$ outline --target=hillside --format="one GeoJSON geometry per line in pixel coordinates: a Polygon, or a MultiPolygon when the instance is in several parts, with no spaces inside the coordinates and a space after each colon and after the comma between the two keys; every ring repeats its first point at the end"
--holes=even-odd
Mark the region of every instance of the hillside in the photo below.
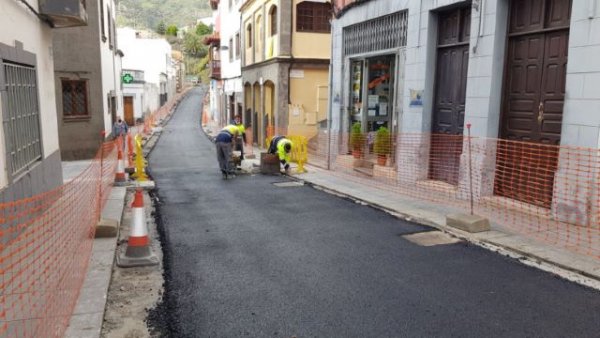
{"type": "Polygon", "coordinates": [[[210,6],[208,0],[120,0],[117,22],[119,26],[128,26],[138,28],[148,28],[154,30],[162,19],[167,25],[175,24],[179,27],[186,25],[195,24],[198,18],[210,16],[211,12],[210,6]]]}

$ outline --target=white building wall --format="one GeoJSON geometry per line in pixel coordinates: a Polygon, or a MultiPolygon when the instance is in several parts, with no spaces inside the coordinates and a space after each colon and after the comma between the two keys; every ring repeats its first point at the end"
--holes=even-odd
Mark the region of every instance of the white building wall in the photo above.
{"type": "MultiPolygon", "coordinates": [[[[38,93],[43,151],[44,158],[58,151],[59,147],[55,97],[54,72],[54,65],[52,53],[52,33],[50,27],[41,21],[26,8],[24,4],[14,1],[0,0],[0,43],[15,47],[15,41],[21,42],[25,51],[36,54],[38,85],[38,93]]],[[[6,155],[3,127],[0,123],[0,167],[4,169],[0,175],[0,189],[7,186],[8,180],[5,161],[6,155]]],[[[29,5],[37,10],[39,5],[37,1],[28,0],[29,5]]]]}
{"type": "MultiPolygon", "coordinates": [[[[103,104],[104,124],[105,131],[109,134],[112,130],[112,122],[111,109],[109,105],[109,97],[112,95],[116,96],[116,103],[117,107],[116,112],[116,116],[123,116],[123,102],[120,82],[121,66],[121,62],[120,57],[117,53],[118,46],[116,45],[110,48],[110,43],[100,43],[100,50],[101,54],[100,56],[102,76],[102,88],[103,96],[102,100],[103,104]]],[[[114,1],[110,1],[109,5],[111,9],[112,22],[115,22],[116,18],[115,12],[116,7],[114,1]]],[[[108,23],[108,13],[104,7],[105,15],[105,19],[108,23]]],[[[107,34],[111,28],[107,26],[107,34]]],[[[120,46],[121,43],[117,38],[117,42],[120,46]]]]}
{"type": "Polygon", "coordinates": [[[145,74],[145,81],[158,86],[160,83],[160,73],[174,74],[173,63],[171,57],[171,46],[165,39],[146,39],[136,38],[136,30],[129,28],[119,28],[117,31],[119,43],[124,54],[122,67],[125,69],[132,69],[143,70],[145,74]]]}

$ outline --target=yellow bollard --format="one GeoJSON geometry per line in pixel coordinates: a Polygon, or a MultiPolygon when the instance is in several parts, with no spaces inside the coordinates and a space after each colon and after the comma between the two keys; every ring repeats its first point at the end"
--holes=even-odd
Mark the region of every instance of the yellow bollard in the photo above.
{"type": "Polygon", "coordinates": [[[146,164],[144,159],[142,147],[142,138],[140,134],[137,134],[135,137],[136,146],[135,167],[135,173],[131,176],[137,180],[135,181],[141,182],[148,181],[148,177],[145,172],[145,168],[146,164]]]}

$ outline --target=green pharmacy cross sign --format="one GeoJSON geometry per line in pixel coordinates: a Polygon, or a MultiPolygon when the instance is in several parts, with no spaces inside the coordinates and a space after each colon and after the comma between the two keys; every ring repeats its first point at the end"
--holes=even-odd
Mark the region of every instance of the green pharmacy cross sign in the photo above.
{"type": "Polygon", "coordinates": [[[130,74],[128,73],[124,73],[126,74],[122,75],[122,82],[126,84],[129,84],[133,82],[134,81],[134,77],[130,74]]]}

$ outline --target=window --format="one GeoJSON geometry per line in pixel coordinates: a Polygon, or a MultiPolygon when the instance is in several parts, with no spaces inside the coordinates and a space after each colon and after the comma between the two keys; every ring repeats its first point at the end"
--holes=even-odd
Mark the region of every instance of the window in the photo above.
{"type": "Polygon", "coordinates": [[[89,117],[88,105],[87,86],[87,81],[83,80],[77,80],[61,79],[62,87],[63,118],[76,117],[89,117]]]}
{"type": "Polygon", "coordinates": [[[232,62],[233,60],[233,51],[234,47],[233,43],[233,39],[229,39],[229,61],[232,62]]]}
{"type": "Polygon", "coordinates": [[[104,0],[100,0],[100,9],[101,9],[100,13],[101,17],[100,16],[101,32],[102,36],[101,36],[104,43],[106,40],[106,33],[105,24],[104,5],[104,0]]]}
{"type": "Polygon", "coordinates": [[[113,43],[112,18],[110,8],[107,8],[108,26],[108,31],[109,37],[108,35],[109,44],[109,48],[112,49],[113,49],[113,43]]]}
{"type": "Polygon", "coordinates": [[[3,122],[7,155],[9,163],[9,171],[12,176],[16,176],[26,171],[30,165],[42,158],[40,131],[39,110],[37,79],[37,72],[35,67],[0,60],[1,70],[4,76],[0,76],[4,83],[6,90],[1,92],[3,108],[3,122]]]}
{"type": "Polygon", "coordinates": [[[240,58],[240,47],[241,49],[240,42],[240,35],[238,32],[235,36],[235,58],[238,59],[240,58]]]}
{"type": "Polygon", "coordinates": [[[296,30],[299,32],[309,32],[330,33],[331,29],[329,18],[331,17],[331,5],[327,3],[320,3],[308,1],[304,1],[297,5],[297,17],[296,30]]]}
{"type": "Polygon", "coordinates": [[[269,11],[270,32],[270,36],[277,34],[277,6],[272,6],[269,11]]]}
{"type": "Polygon", "coordinates": [[[246,46],[247,48],[251,48],[252,46],[253,35],[252,34],[252,28],[251,24],[248,24],[246,30],[246,46]]]}

